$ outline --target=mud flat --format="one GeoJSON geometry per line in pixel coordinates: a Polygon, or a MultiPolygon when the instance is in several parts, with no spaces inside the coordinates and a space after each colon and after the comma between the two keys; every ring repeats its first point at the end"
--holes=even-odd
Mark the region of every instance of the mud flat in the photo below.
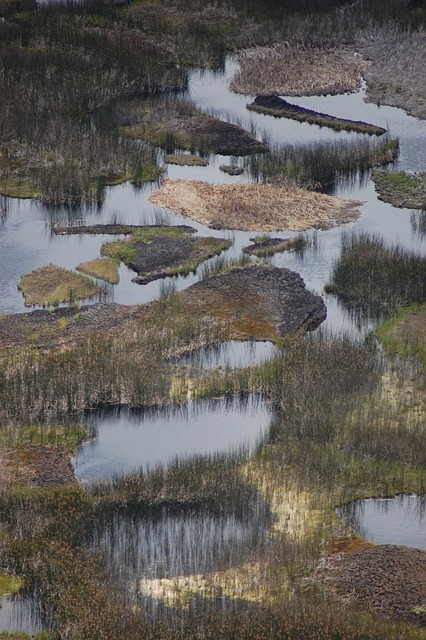
{"type": "Polygon", "coordinates": [[[368,63],[348,49],[318,47],[303,45],[294,45],[284,42],[271,46],[254,48],[243,51],[238,57],[240,68],[235,74],[231,82],[231,88],[234,92],[252,95],[265,94],[288,95],[292,96],[337,94],[356,90],[360,85],[368,63]]]}
{"type": "Polygon", "coordinates": [[[355,121],[341,118],[322,113],[292,104],[277,96],[273,95],[258,95],[252,104],[247,105],[247,109],[276,117],[282,117],[294,120],[300,122],[305,122],[331,128],[335,130],[353,131],[361,133],[366,133],[370,135],[382,135],[386,133],[386,129],[361,121],[355,121]]]}
{"type": "Polygon", "coordinates": [[[360,215],[356,208],[362,202],[325,195],[290,186],[284,187],[268,184],[240,184],[214,185],[199,181],[172,179],[165,181],[160,189],[151,196],[150,201],[160,206],[176,210],[181,214],[213,228],[223,228],[256,231],[302,231],[312,227],[326,229],[354,220],[360,215]]]}
{"type": "Polygon", "coordinates": [[[327,311],[322,298],[309,292],[306,288],[303,279],[293,271],[260,265],[254,265],[246,268],[236,268],[198,283],[183,292],[181,296],[188,308],[193,312],[212,316],[227,323],[229,335],[237,339],[248,339],[253,338],[258,340],[275,339],[279,336],[288,336],[300,329],[314,329],[325,320],[327,311]]]}

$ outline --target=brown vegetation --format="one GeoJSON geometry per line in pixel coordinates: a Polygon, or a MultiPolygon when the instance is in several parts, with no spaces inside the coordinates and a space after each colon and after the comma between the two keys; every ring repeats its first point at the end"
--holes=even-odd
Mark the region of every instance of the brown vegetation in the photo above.
{"type": "Polygon", "coordinates": [[[256,231],[278,231],[283,230],[300,231],[313,227],[325,229],[353,220],[360,214],[354,207],[362,203],[354,200],[343,199],[312,192],[292,186],[283,187],[267,184],[242,184],[214,185],[203,182],[176,179],[165,181],[160,189],[151,196],[151,201],[163,207],[174,209],[183,215],[214,228],[226,228],[256,231]]]}
{"type": "Polygon", "coordinates": [[[238,93],[255,95],[259,94],[302,95],[317,95],[336,94],[356,90],[359,86],[363,75],[367,67],[367,63],[351,51],[343,48],[331,48],[300,45],[293,45],[286,42],[266,47],[258,47],[241,52],[238,57],[240,68],[236,73],[231,83],[232,90],[238,93]]]}

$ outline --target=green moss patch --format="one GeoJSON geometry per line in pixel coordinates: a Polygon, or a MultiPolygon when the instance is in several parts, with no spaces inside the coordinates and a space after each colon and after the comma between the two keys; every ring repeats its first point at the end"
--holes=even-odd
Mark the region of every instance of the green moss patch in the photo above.
{"type": "Polygon", "coordinates": [[[119,264],[118,260],[106,257],[96,259],[79,264],[76,269],[90,276],[103,280],[112,284],[118,284],[119,280],[118,268],[119,264]]]}
{"type": "Polygon", "coordinates": [[[100,289],[93,281],[86,277],[75,273],[52,264],[38,268],[29,273],[22,276],[18,287],[22,292],[24,296],[26,306],[32,306],[37,305],[46,306],[59,304],[92,297],[100,293],[100,289]]]}
{"type": "Polygon", "coordinates": [[[396,207],[400,207],[426,209],[426,173],[409,173],[402,171],[389,172],[376,170],[372,172],[372,178],[375,184],[379,199],[391,204],[396,207]]]}
{"type": "Polygon", "coordinates": [[[292,104],[277,96],[273,95],[260,95],[246,107],[250,110],[277,117],[283,117],[294,120],[331,128],[337,131],[353,131],[361,133],[366,133],[370,135],[382,135],[387,131],[384,128],[361,121],[354,121],[333,116],[315,111],[292,104]]]}
{"type": "Polygon", "coordinates": [[[424,368],[426,367],[426,337],[425,333],[426,321],[426,304],[418,304],[405,307],[401,307],[397,309],[393,316],[384,322],[376,331],[377,336],[388,352],[405,357],[414,357],[421,362],[424,368]]]}

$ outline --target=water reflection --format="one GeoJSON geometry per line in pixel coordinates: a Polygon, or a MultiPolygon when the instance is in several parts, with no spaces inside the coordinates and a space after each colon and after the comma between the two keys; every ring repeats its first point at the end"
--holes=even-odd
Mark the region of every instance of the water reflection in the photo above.
{"type": "Polygon", "coordinates": [[[82,419],[97,430],[97,439],[80,446],[72,463],[78,480],[89,482],[111,478],[116,475],[167,463],[176,458],[190,455],[232,451],[246,446],[249,452],[265,435],[270,421],[271,409],[265,402],[253,396],[245,398],[191,401],[178,407],[149,410],[130,410],[124,407],[86,413],[82,419]]]}
{"type": "Polygon", "coordinates": [[[267,530],[270,523],[270,515],[263,501],[256,500],[244,518],[233,513],[214,513],[205,508],[183,508],[179,510],[163,507],[154,514],[147,512],[129,514],[125,511],[117,512],[98,528],[91,543],[106,555],[108,564],[118,578],[121,587],[128,594],[135,594],[140,579],[150,579],[167,578],[227,569],[250,560],[254,553],[258,553],[265,549],[268,542],[267,530]]]}
{"type": "Polygon", "coordinates": [[[38,606],[34,599],[27,595],[24,596],[16,595],[17,596],[0,598],[0,633],[5,632],[12,633],[16,632],[25,633],[32,636],[41,631],[43,627],[38,606]]]}
{"type": "Polygon", "coordinates": [[[264,362],[275,355],[278,351],[277,347],[271,342],[237,341],[230,340],[215,346],[209,346],[187,355],[174,361],[177,364],[186,365],[193,369],[200,370],[209,370],[217,368],[240,368],[258,365],[264,362]]]}
{"type": "Polygon", "coordinates": [[[339,516],[357,532],[369,541],[379,544],[391,544],[409,546],[426,550],[426,495],[406,495],[402,494],[392,498],[375,498],[360,500],[350,504],[338,510],[339,516]]]}

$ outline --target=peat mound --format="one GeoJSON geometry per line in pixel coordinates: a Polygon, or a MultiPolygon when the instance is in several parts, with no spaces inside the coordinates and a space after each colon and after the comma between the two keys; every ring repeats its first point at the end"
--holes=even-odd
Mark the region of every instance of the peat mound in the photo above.
{"type": "Polygon", "coordinates": [[[335,553],[327,557],[318,571],[318,576],[328,590],[345,603],[380,614],[387,618],[410,622],[423,627],[426,627],[426,551],[407,547],[392,545],[366,545],[349,552],[335,553]]]}
{"type": "Polygon", "coordinates": [[[254,265],[244,268],[237,268],[199,282],[182,292],[181,296],[190,309],[197,313],[212,316],[226,323],[229,336],[238,339],[253,339],[262,340],[292,335],[301,328],[309,330],[315,329],[326,318],[327,312],[323,299],[307,290],[304,282],[300,275],[290,270],[261,265],[254,265]]]}

